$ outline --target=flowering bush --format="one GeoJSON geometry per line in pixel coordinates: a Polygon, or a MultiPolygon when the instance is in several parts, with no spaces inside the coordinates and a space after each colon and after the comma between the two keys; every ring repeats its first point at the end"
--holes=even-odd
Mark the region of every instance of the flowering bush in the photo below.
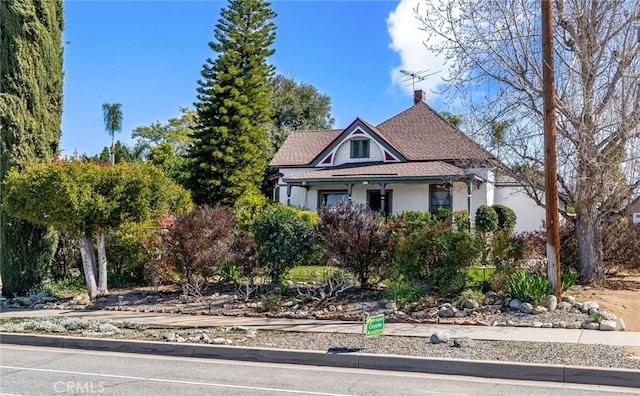
{"type": "Polygon", "coordinates": [[[351,204],[339,203],[331,207],[324,207],[320,209],[317,227],[319,239],[336,265],[343,267],[352,272],[357,277],[361,287],[366,288],[372,279],[381,275],[384,266],[391,255],[389,240],[390,234],[384,221],[378,212],[371,211],[359,204],[351,204]]]}

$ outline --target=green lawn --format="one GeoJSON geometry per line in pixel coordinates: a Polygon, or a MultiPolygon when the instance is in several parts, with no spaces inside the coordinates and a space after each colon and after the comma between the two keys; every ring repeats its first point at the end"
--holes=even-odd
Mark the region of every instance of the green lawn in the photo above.
{"type": "Polygon", "coordinates": [[[322,279],[325,272],[331,273],[339,269],[331,266],[297,266],[290,270],[286,276],[285,275],[284,281],[291,281],[295,283],[302,282],[307,282],[318,281],[322,279]]]}
{"type": "Polygon", "coordinates": [[[495,271],[495,268],[487,267],[473,267],[468,270],[468,277],[466,287],[471,288],[480,287],[484,281],[488,281],[491,276],[495,271]]]}

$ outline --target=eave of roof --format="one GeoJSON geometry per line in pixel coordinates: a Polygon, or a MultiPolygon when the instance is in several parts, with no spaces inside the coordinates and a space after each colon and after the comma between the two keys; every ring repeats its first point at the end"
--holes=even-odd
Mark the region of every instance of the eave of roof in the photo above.
{"type": "Polygon", "coordinates": [[[343,131],[342,129],[336,130],[298,131],[290,133],[287,138],[270,163],[270,167],[291,167],[309,165],[317,155],[335,140],[343,131]]]}
{"type": "Polygon", "coordinates": [[[428,162],[390,163],[366,164],[355,166],[328,168],[285,177],[283,181],[289,184],[301,184],[334,183],[344,181],[362,181],[427,182],[444,182],[452,180],[481,180],[475,175],[458,167],[439,161],[428,162]]]}

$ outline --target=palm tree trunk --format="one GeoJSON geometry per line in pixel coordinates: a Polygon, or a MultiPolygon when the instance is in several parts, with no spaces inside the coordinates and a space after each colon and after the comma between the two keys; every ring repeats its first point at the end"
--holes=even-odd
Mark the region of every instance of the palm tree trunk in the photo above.
{"type": "Polygon", "coordinates": [[[115,132],[113,131],[111,131],[112,138],[111,151],[111,159],[112,165],[115,165],[115,132]]]}

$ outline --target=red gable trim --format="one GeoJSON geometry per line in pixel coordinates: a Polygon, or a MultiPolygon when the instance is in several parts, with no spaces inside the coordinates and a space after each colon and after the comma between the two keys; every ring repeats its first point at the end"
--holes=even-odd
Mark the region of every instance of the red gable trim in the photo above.
{"type": "Polygon", "coordinates": [[[385,161],[396,162],[403,162],[407,160],[404,157],[396,148],[392,146],[380,136],[376,129],[357,117],[353,122],[322,151],[310,165],[315,166],[324,166],[333,164],[335,151],[340,144],[345,141],[354,136],[364,136],[368,137],[379,144],[383,149],[385,161]]]}
{"type": "Polygon", "coordinates": [[[399,161],[399,159],[398,159],[386,150],[384,150],[384,153],[385,161],[399,161]]]}

